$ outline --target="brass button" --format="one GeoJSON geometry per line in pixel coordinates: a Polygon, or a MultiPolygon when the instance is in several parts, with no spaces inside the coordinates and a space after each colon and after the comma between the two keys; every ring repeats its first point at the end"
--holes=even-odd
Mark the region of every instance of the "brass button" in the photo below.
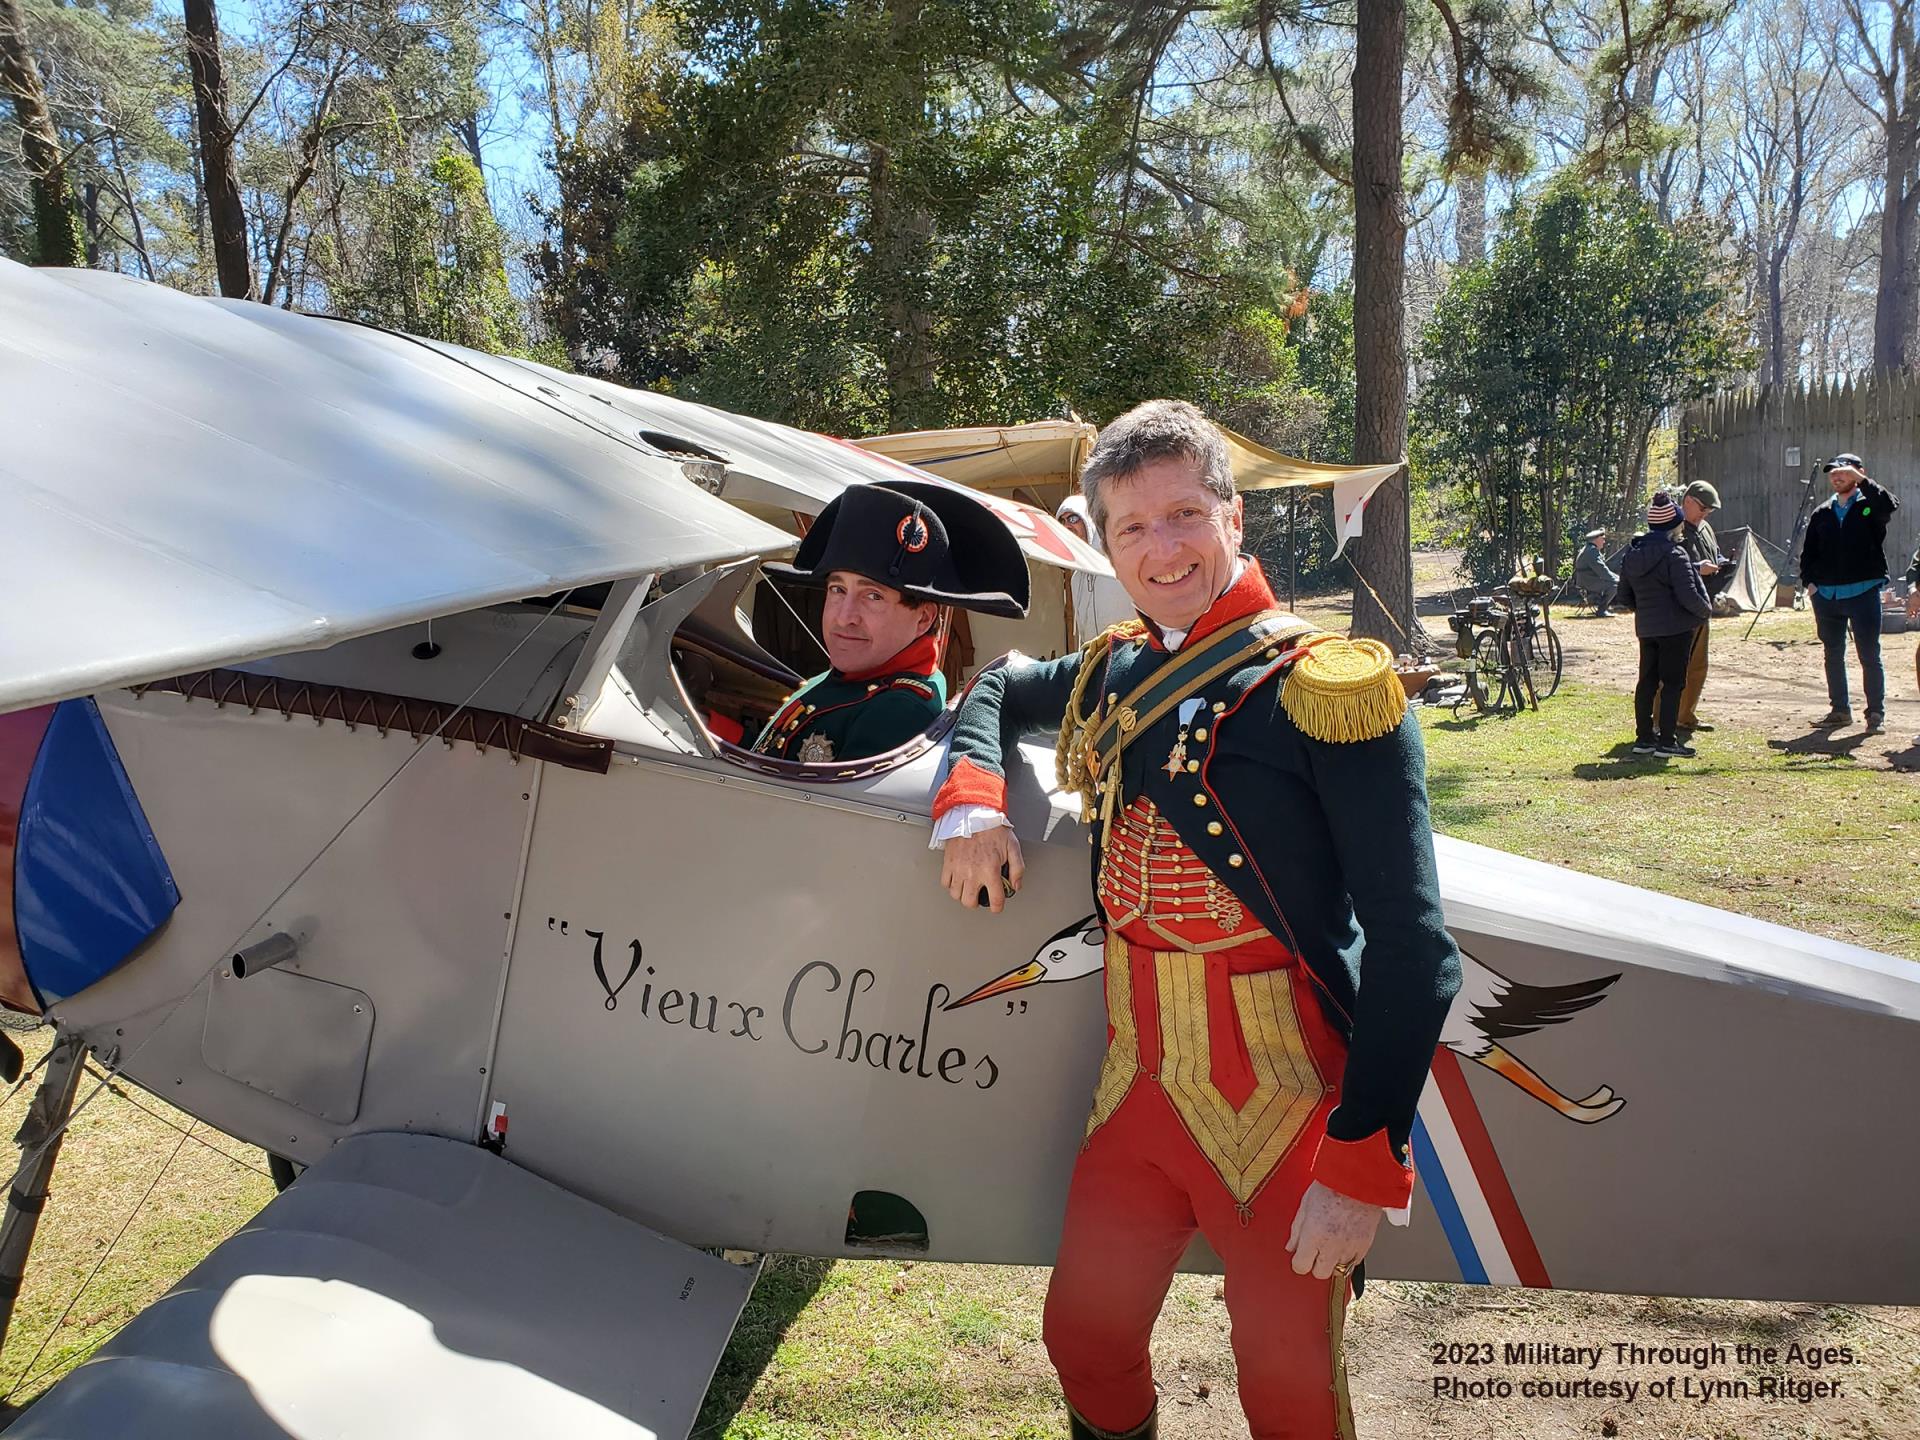
{"type": "Polygon", "coordinates": [[[1193,738],[1197,741],[1204,742],[1208,737],[1208,731],[1205,726],[1194,729],[1193,738]]]}
{"type": "Polygon", "coordinates": [[[1268,648],[1265,652],[1265,658],[1270,661],[1278,658],[1279,652],[1278,647],[1268,648]]]}
{"type": "Polygon", "coordinates": [[[1211,708],[1214,715],[1223,714],[1227,708],[1225,702],[1221,701],[1215,701],[1211,708]]]}
{"type": "Polygon", "coordinates": [[[1219,821],[1208,822],[1207,829],[1207,833],[1212,836],[1220,836],[1223,832],[1223,827],[1219,821]]]}
{"type": "Polygon", "coordinates": [[[1238,868],[1244,865],[1244,857],[1238,853],[1233,853],[1228,856],[1228,862],[1231,867],[1238,868]]]}
{"type": "Polygon", "coordinates": [[[1107,704],[1110,706],[1117,704],[1119,699],[1117,692],[1110,692],[1107,697],[1107,704]]]}
{"type": "Polygon", "coordinates": [[[872,693],[878,690],[879,687],[877,683],[869,683],[867,687],[868,693],[872,693]]]}
{"type": "Polygon", "coordinates": [[[1205,807],[1208,803],[1208,796],[1204,793],[1196,793],[1193,798],[1195,806],[1205,807]]]}
{"type": "Polygon", "coordinates": [[[1196,760],[1189,760],[1186,765],[1186,770],[1190,773],[1197,772],[1200,768],[1200,762],[1196,760]]]}

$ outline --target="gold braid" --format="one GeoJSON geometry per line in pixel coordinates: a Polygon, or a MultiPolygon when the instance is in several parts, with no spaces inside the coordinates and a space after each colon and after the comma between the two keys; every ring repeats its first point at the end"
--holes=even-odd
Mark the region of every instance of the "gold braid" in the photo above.
{"type": "Polygon", "coordinates": [[[1147,633],[1143,621],[1133,619],[1110,626],[1083,646],[1081,652],[1082,663],[1066,708],[1056,744],[1056,776],[1061,789],[1080,796],[1083,823],[1093,824],[1095,809],[1094,779],[1086,760],[1088,737],[1096,714],[1082,710],[1085,694],[1102,656],[1110,655],[1113,642],[1141,638],[1147,633]]]}

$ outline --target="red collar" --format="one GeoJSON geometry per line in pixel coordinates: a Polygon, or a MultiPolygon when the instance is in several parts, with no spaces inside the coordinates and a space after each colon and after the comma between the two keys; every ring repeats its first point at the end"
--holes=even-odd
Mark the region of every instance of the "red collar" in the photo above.
{"type": "MultiPolygon", "coordinates": [[[[1277,606],[1277,600],[1264,574],[1259,559],[1248,557],[1242,573],[1193,624],[1182,643],[1184,647],[1239,619],[1277,606]]],[[[1159,626],[1148,620],[1149,642],[1154,649],[1165,649],[1159,626]]]]}
{"type": "Polygon", "coordinates": [[[850,681],[865,681],[885,676],[903,673],[931,676],[939,666],[940,648],[936,625],[896,655],[876,667],[858,672],[845,673],[840,678],[850,681]]]}

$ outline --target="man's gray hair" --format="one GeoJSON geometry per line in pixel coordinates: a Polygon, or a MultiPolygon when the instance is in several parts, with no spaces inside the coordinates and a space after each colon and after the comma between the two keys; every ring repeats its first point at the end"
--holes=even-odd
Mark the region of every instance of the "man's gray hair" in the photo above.
{"type": "Polygon", "coordinates": [[[1088,501],[1095,529],[1103,535],[1108,517],[1105,490],[1108,481],[1128,479],[1150,463],[1167,458],[1185,458],[1198,463],[1202,483],[1223,502],[1232,502],[1235,491],[1229,455],[1224,435],[1198,408],[1185,401],[1161,399],[1142,403],[1103,427],[1080,475],[1080,489],[1088,501]]]}

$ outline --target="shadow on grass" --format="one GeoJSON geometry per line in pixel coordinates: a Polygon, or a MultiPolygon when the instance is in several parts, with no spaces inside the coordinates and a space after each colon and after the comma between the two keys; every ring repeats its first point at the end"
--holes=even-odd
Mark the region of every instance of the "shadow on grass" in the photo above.
{"type": "MultiPolygon", "coordinates": [[[[1674,763],[1673,759],[1649,754],[1633,754],[1631,741],[1621,741],[1603,752],[1600,761],[1573,765],[1569,772],[1573,778],[1583,780],[1614,780],[1669,772],[1674,763]]],[[[1704,774],[1709,772],[1678,770],[1674,774],[1704,774]]]]}
{"type": "Polygon", "coordinates": [[[746,1401],[758,1379],[772,1361],[788,1328],[818,1293],[834,1261],[803,1257],[771,1256],[767,1262],[717,1367],[689,1440],[720,1440],[746,1401]]]}
{"type": "Polygon", "coordinates": [[[1770,739],[1766,742],[1769,748],[1792,756],[1816,756],[1852,758],[1860,746],[1868,738],[1864,731],[1855,731],[1841,738],[1826,730],[1816,730],[1805,735],[1786,740],[1770,739]]]}

